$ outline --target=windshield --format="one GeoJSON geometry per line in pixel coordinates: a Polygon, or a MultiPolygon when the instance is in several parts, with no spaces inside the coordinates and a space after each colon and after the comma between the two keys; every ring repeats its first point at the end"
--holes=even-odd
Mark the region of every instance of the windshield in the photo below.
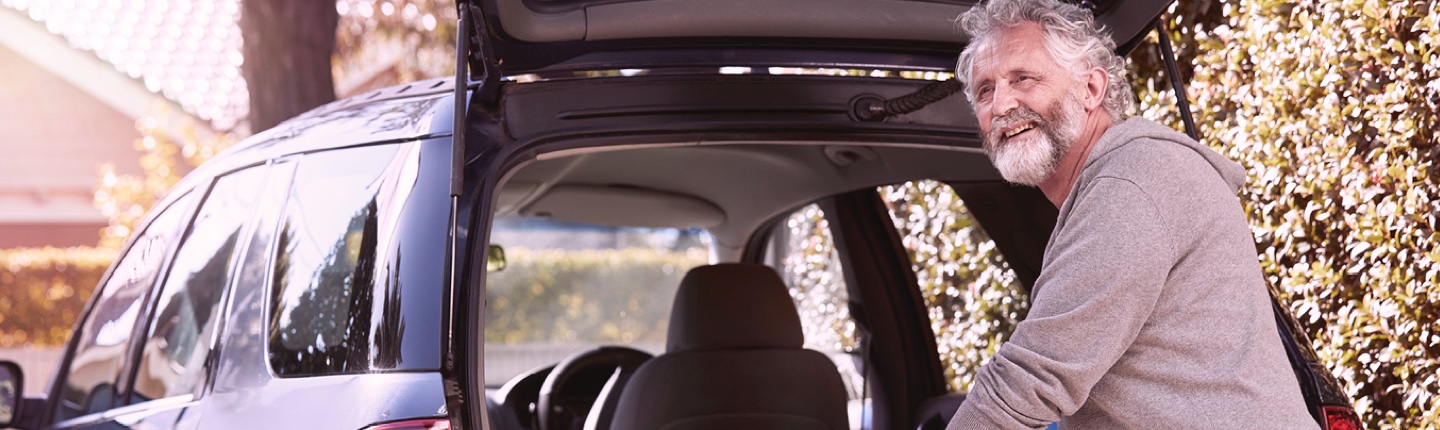
{"type": "Polygon", "coordinates": [[[699,229],[620,227],[555,221],[535,217],[507,216],[496,219],[492,229],[491,242],[504,248],[507,267],[488,276],[485,336],[485,385],[496,387],[518,375],[554,363],[572,353],[603,345],[623,345],[656,354],[663,352],[673,296],[684,274],[691,268],[709,263],[712,240],[709,234],[699,229]]]}

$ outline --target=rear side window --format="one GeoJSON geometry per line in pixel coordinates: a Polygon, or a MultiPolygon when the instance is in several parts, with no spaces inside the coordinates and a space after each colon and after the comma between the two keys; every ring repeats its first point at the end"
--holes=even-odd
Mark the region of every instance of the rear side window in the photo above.
{"type": "Polygon", "coordinates": [[[126,358],[130,341],[141,313],[143,303],[179,233],[185,226],[193,199],[192,194],[182,197],[160,212],[118,261],[99,293],[78,333],[74,353],[65,370],[64,383],[59,390],[59,404],[56,410],[56,421],[104,411],[113,407],[120,392],[117,383],[126,358]]]}
{"type": "Polygon", "coordinates": [[[265,183],[255,204],[256,215],[245,235],[243,249],[237,250],[233,287],[230,292],[220,344],[221,353],[212,372],[214,394],[260,387],[272,377],[265,356],[267,284],[274,240],[283,205],[286,199],[294,169],[294,162],[278,162],[268,166],[265,183]]]}
{"type": "Polygon", "coordinates": [[[994,243],[951,187],[939,181],[917,181],[878,189],[889,207],[894,224],[904,241],[931,323],[949,391],[953,393],[969,393],[977,368],[990,359],[1028,312],[1028,298],[1019,280],[994,243]]]}
{"type": "Polygon", "coordinates": [[[211,349],[221,298],[228,281],[232,259],[242,227],[251,213],[260,192],[265,168],[250,168],[219,178],[202,204],[185,239],[177,252],[156,302],[154,317],[149,328],[149,337],[141,351],[141,362],[137,367],[131,403],[135,403],[168,397],[193,393],[205,376],[204,363],[211,349]]]}
{"type": "Polygon", "coordinates": [[[850,315],[848,286],[845,281],[843,267],[824,213],[818,205],[810,204],[791,213],[772,231],[766,248],[765,263],[778,271],[787,285],[800,317],[804,336],[804,347],[826,354],[835,364],[848,391],[850,422],[858,428],[869,428],[872,416],[865,413],[871,394],[860,371],[864,366],[855,319],[850,315]]]}
{"type": "Polygon", "coordinates": [[[387,369],[438,369],[438,323],[448,202],[443,185],[448,166],[443,157],[424,157],[435,166],[421,165],[421,153],[442,147],[428,143],[424,145],[387,145],[344,149],[300,156],[276,240],[268,334],[268,356],[271,367],[279,375],[292,376],[354,373],[387,369]]]}

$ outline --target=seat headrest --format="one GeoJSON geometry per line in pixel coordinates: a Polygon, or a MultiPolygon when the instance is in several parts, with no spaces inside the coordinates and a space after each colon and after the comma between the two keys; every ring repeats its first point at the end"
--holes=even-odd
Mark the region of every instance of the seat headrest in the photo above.
{"type": "Polygon", "coordinates": [[[782,348],[802,348],[803,334],[797,310],[786,286],[774,270],[764,265],[728,263],[694,268],[687,273],[677,291],[669,324],[667,346],[667,352],[727,349],[782,348]]]}

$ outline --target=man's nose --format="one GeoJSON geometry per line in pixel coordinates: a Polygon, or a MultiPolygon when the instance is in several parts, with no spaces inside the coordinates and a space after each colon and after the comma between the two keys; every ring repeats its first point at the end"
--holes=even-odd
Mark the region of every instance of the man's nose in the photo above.
{"type": "Polygon", "coordinates": [[[993,90],[991,108],[991,114],[994,116],[1003,116],[1007,114],[1018,106],[1016,95],[1012,89],[1004,82],[997,82],[993,90]]]}

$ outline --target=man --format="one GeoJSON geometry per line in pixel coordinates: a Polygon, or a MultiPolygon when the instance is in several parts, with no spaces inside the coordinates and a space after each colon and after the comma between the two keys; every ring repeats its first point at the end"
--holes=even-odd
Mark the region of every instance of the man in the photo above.
{"type": "Polygon", "coordinates": [[[1038,428],[1054,421],[1072,429],[1315,429],[1281,345],[1250,231],[1235,193],[1245,181],[1245,169],[1182,134],[1147,120],[1126,117],[1133,98],[1113,42],[1084,9],[1052,0],[996,0],[968,11],[960,21],[973,40],[960,57],[957,72],[978,115],[986,152],[1007,181],[1039,187],[1061,211],[1032,295],[1032,307],[1011,338],[977,374],[974,386],[948,428],[1038,428]]]}

